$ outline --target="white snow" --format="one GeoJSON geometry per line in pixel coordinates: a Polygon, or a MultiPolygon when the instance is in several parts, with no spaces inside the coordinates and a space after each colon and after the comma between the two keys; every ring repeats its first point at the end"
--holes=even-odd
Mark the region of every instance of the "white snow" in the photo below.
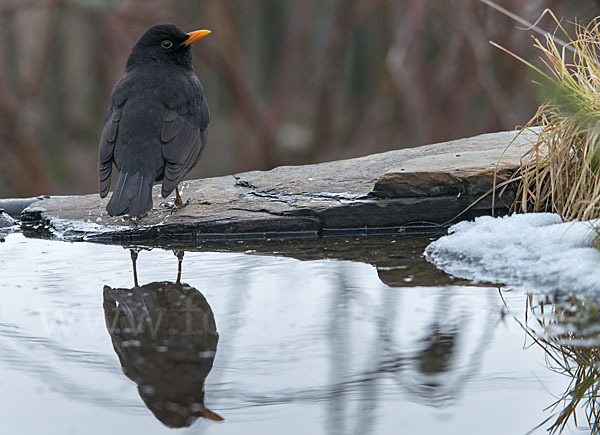
{"type": "MultiPolygon", "coordinates": [[[[127,226],[109,225],[104,225],[89,221],[63,219],[52,217],[47,219],[47,224],[48,229],[57,240],[69,240],[72,234],[81,235],[83,240],[86,240],[89,235],[95,235],[107,233],[112,233],[129,230],[131,228],[127,226]]],[[[146,228],[141,226],[137,228],[146,228]]]]}
{"type": "Polygon", "coordinates": [[[425,250],[426,259],[451,275],[476,281],[525,287],[545,291],[558,291],[588,293],[600,291],[600,251],[591,246],[596,234],[594,226],[600,222],[572,222],[564,223],[558,214],[536,213],[534,214],[517,214],[501,218],[482,217],[470,222],[460,222],[449,229],[449,234],[430,244],[425,250]]]}

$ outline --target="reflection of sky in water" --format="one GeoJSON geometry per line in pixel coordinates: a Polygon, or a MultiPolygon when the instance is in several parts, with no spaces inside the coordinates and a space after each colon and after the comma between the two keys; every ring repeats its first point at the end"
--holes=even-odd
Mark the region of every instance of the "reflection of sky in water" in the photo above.
{"type": "MultiPolygon", "coordinates": [[[[437,287],[389,288],[379,280],[374,266],[338,261],[301,262],[293,259],[237,254],[185,252],[182,280],[201,291],[213,310],[220,338],[213,368],[206,380],[206,405],[226,418],[223,424],[200,421],[180,433],[346,434],[425,433],[525,433],[547,417],[542,410],[563,390],[569,380],[545,368],[543,351],[535,346],[523,351],[524,331],[509,317],[501,319],[503,304],[495,287],[437,287]]],[[[170,432],[145,408],[134,383],[123,374],[104,323],[102,286],[133,288],[129,253],[121,247],[29,240],[15,233],[0,245],[0,374],[0,412],[4,433],[143,433],[154,434],[170,432]]],[[[177,279],[177,259],[170,251],[140,251],[138,262],[139,284],[177,279]]],[[[503,294],[513,314],[523,316],[526,296],[517,290],[503,294]]]]}

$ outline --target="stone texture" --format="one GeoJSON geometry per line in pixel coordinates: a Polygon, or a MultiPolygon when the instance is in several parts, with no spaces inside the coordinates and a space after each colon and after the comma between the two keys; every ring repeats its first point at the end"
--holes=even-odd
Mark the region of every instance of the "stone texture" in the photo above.
{"type": "Polygon", "coordinates": [[[14,231],[18,228],[17,223],[11,216],[4,212],[4,210],[0,208],[0,243],[4,241],[6,235],[14,231]]]}
{"type": "Polygon", "coordinates": [[[12,227],[17,224],[16,223],[14,219],[9,215],[5,213],[3,209],[0,209],[0,229],[3,229],[12,227]]]}
{"type": "MultiPolygon", "coordinates": [[[[495,168],[499,166],[498,180],[507,179],[518,166],[521,157],[530,146],[536,134],[524,133],[507,149],[516,132],[501,132],[438,144],[400,150],[353,159],[312,165],[276,168],[270,171],[256,171],[228,176],[183,182],[183,198],[191,200],[188,206],[174,212],[161,205],[158,186],[154,188],[155,206],[151,212],[136,223],[124,218],[112,218],[106,215],[105,202],[97,194],[45,199],[34,203],[22,214],[24,229],[30,233],[40,229],[40,222],[48,232],[73,240],[85,239],[113,243],[147,243],[155,246],[179,240],[190,245],[204,240],[228,238],[235,239],[274,237],[300,237],[358,232],[369,233],[401,231],[405,228],[429,228],[448,224],[458,219],[491,213],[491,197],[486,198],[472,205],[493,187],[495,168]]],[[[515,194],[509,189],[503,197],[496,200],[496,213],[505,213],[515,194]]]]}
{"type": "Polygon", "coordinates": [[[4,199],[0,199],[0,207],[5,213],[14,218],[17,219],[19,218],[23,210],[33,203],[44,198],[42,197],[37,197],[35,198],[18,198],[4,199]]]}

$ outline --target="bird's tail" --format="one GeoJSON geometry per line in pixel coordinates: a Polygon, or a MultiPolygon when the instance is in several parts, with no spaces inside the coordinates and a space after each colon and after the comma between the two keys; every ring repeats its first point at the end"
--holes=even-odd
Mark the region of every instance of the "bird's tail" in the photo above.
{"type": "Polygon", "coordinates": [[[153,177],[139,173],[129,173],[124,171],[120,171],[114,191],[106,208],[110,216],[128,215],[133,216],[141,216],[152,209],[153,204],[152,199],[152,193],[153,177]]]}

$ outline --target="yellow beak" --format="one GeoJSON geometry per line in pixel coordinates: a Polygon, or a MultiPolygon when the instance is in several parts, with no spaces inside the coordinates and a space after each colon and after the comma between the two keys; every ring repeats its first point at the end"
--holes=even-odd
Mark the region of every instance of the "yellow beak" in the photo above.
{"type": "Polygon", "coordinates": [[[188,39],[187,39],[181,44],[187,46],[188,46],[194,42],[210,34],[212,32],[209,30],[196,30],[198,31],[193,31],[189,33],[188,34],[188,39]]]}

